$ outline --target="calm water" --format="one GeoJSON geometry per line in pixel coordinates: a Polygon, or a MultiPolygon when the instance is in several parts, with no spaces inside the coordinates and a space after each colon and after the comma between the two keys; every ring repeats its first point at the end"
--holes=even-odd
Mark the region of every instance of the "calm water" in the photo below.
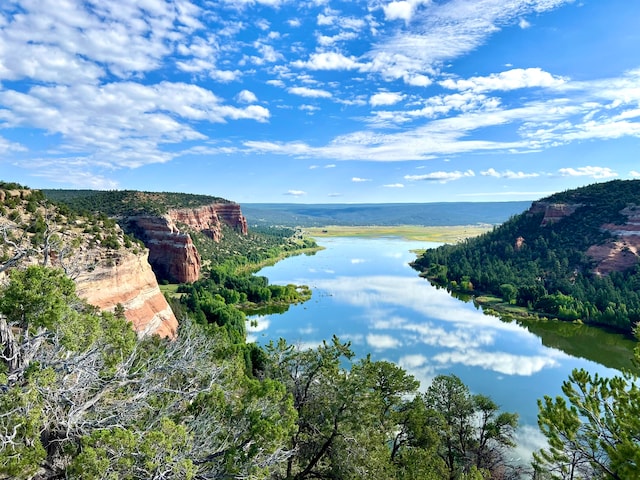
{"type": "Polygon", "coordinates": [[[317,242],[326,248],[312,256],[292,257],[259,272],[275,284],[307,284],[313,289],[313,298],[304,304],[293,306],[285,313],[250,317],[258,322],[256,327],[248,327],[249,340],[265,344],[280,337],[302,346],[315,346],[335,334],[343,341],[350,340],[358,358],[371,352],[373,359],[394,361],[420,380],[424,390],[435,375],[454,373],[476,393],[489,394],[504,410],[520,413],[521,443],[535,444],[539,437],[536,420],[537,410],[536,399],[561,393],[560,386],[573,369],[581,367],[605,375],[614,375],[617,371],[566,353],[562,350],[544,345],[540,337],[516,323],[506,323],[495,317],[485,315],[472,304],[455,299],[444,290],[433,287],[407,264],[416,257],[410,250],[436,245],[393,238],[373,239],[335,238],[317,242]]]}

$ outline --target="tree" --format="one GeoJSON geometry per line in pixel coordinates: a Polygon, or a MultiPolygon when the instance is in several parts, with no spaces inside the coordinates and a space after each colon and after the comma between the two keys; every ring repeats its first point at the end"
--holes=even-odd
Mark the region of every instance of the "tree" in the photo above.
{"type": "Polygon", "coordinates": [[[494,476],[508,468],[505,456],[505,449],[515,446],[514,436],[518,418],[516,414],[504,412],[500,413],[499,408],[491,399],[483,395],[471,395],[466,385],[455,375],[441,375],[436,377],[424,395],[424,401],[428,411],[427,419],[441,440],[439,454],[446,466],[448,477],[453,480],[465,475],[477,476],[479,474],[494,476]]]}
{"type": "MultiPolygon", "coordinates": [[[[547,438],[549,446],[534,454],[534,467],[538,472],[549,474],[553,479],[572,480],[594,478],[618,479],[637,478],[640,474],[640,390],[637,385],[637,376],[628,373],[610,378],[604,378],[581,370],[574,370],[562,387],[565,398],[559,396],[554,399],[547,396],[538,401],[538,423],[542,432],[547,438]]],[[[636,359],[640,356],[636,350],[636,359]]]]}
{"type": "Polygon", "coordinates": [[[342,343],[334,336],[331,342],[325,342],[315,349],[302,350],[281,340],[276,344],[271,343],[267,348],[269,359],[267,373],[270,377],[281,381],[292,395],[294,407],[298,413],[297,428],[290,439],[289,448],[294,453],[287,462],[286,469],[277,474],[276,478],[296,479],[321,478],[361,479],[370,478],[393,478],[395,469],[389,445],[393,440],[407,395],[414,395],[419,383],[399,367],[389,362],[374,362],[368,357],[348,367],[353,354],[348,343],[342,343]]]}

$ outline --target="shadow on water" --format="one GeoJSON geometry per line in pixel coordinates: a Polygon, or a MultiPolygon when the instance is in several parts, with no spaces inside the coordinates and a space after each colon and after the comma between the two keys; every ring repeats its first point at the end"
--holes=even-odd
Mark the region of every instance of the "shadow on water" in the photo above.
{"type": "Polygon", "coordinates": [[[628,335],[601,327],[544,318],[522,318],[497,311],[490,305],[484,306],[476,302],[474,296],[466,293],[448,291],[455,298],[466,303],[472,303],[485,314],[496,317],[505,323],[515,322],[540,338],[544,346],[560,350],[573,357],[585,359],[619,371],[628,371],[640,375],[640,366],[634,364],[634,349],[640,345],[636,339],[628,335]]]}
{"type": "Polygon", "coordinates": [[[639,342],[623,334],[606,330],[602,328],[553,320],[517,320],[518,323],[539,337],[545,346],[561,350],[572,356],[587,359],[613,369],[631,371],[637,374],[640,370],[633,362],[633,351],[639,342]]]}

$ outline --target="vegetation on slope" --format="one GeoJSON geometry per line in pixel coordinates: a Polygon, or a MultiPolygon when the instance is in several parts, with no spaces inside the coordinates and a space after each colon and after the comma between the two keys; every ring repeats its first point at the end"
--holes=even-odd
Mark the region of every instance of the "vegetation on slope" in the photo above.
{"type": "Polygon", "coordinates": [[[623,223],[627,220],[619,212],[629,204],[640,205],[640,181],[613,181],[557,194],[543,200],[550,203],[563,202],[582,205],[572,214],[555,223],[541,227],[542,214],[521,213],[489,232],[456,245],[446,245],[423,253],[413,265],[432,281],[453,290],[469,293],[488,293],[501,297],[504,301],[550,316],[569,321],[580,321],[613,328],[630,334],[640,319],[640,269],[638,265],[630,269],[600,277],[592,274],[594,263],[585,253],[590,246],[601,244],[612,236],[600,227],[606,223],[623,223]],[[525,241],[520,245],[515,244],[520,236],[525,241]]]}
{"type": "Polygon", "coordinates": [[[131,216],[140,214],[161,215],[167,213],[168,209],[181,208],[195,208],[213,203],[230,203],[229,200],[213,196],[168,192],[148,192],[129,190],[102,191],[94,190],[46,190],[42,191],[46,197],[57,203],[63,204],[82,214],[89,212],[100,212],[111,217],[131,216]]]}

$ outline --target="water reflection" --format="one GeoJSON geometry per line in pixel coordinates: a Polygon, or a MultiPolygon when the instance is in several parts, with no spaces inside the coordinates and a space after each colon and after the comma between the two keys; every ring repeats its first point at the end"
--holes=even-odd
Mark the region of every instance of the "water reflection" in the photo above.
{"type": "Polygon", "coordinates": [[[295,305],[282,315],[269,314],[251,318],[258,321],[256,327],[248,326],[250,339],[263,343],[282,337],[302,348],[313,348],[336,333],[342,341],[351,340],[355,354],[361,357],[371,352],[373,359],[395,361],[417,378],[425,389],[435,375],[455,373],[475,392],[489,395],[506,410],[519,412],[524,424],[535,425],[537,410],[536,400],[546,394],[559,395],[561,384],[573,368],[580,367],[606,375],[612,372],[597,364],[569,355],[560,349],[545,345],[531,330],[531,326],[523,326],[515,322],[502,322],[496,317],[485,315],[472,304],[453,298],[446,290],[434,288],[407,265],[414,257],[410,250],[425,247],[424,243],[403,241],[398,239],[333,239],[322,243],[326,248],[312,257],[293,257],[261,271],[273,283],[292,283],[309,285],[313,291],[312,300],[302,305],[295,305]]]}

